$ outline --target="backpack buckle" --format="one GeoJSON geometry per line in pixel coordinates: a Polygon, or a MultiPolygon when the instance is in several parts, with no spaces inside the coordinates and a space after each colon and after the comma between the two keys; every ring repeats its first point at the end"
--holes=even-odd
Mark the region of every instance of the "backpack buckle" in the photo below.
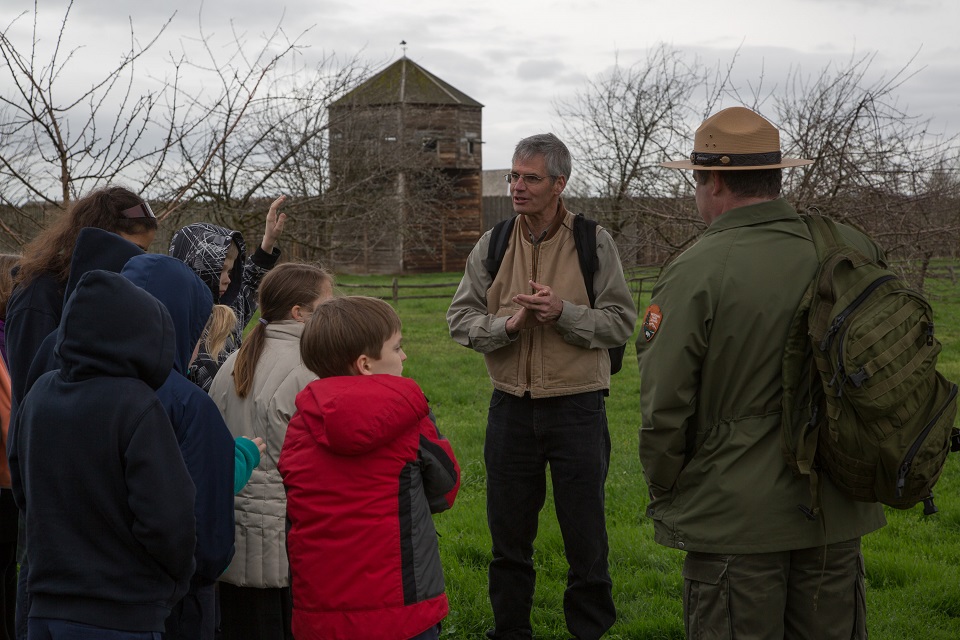
{"type": "Polygon", "coordinates": [[[798,504],[797,507],[804,515],[809,521],[815,521],[817,518],[817,512],[806,506],[802,504],[798,504]]]}
{"type": "Polygon", "coordinates": [[[870,377],[869,375],[862,366],[857,372],[847,377],[847,380],[852,383],[855,387],[860,388],[865,380],[870,377]]]}

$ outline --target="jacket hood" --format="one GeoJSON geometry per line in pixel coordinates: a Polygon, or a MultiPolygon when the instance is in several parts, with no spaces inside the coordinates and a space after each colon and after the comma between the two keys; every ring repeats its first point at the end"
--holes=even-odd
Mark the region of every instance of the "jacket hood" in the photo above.
{"type": "Polygon", "coordinates": [[[121,271],[122,275],[139,287],[152,295],[165,306],[172,319],[176,333],[176,353],[174,367],[179,373],[186,374],[193,351],[202,334],[212,310],[213,298],[207,286],[186,264],[172,257],[155,254],[147,254],[131,258],[121,271]]]}
{"type": "Polygon", "coordinates": [[[70,274],[64,294],[64,306],[75,288],[81,277],[89,271],[97,269],[118,273],[130,258],[144,254],[143,250],[133,243],[116,234],[94,227],[87,227],[80,230],[74,248],[71,261],[70,274]]]}
{"type": "Polygon", "coordinates": [[[205,222],[200,222],[185,226],[173,236],[169,250],[169,255],[183,262],[198,275],[209,288],[215,302],[231,306],[241,290],[243,269],[246,258],[245,243],[240,232],[205,222]],[[219,280],[231,241],[238,246],[238,255],[230,275],[231,282],[223,296],[219,296],[219,280]]]}
{"type": "Polygon", "coordinates": [[[97,377],[129,377],[141,379],[156,390],[163,384],[173,367],[175,351],[175,332],[172,319],[166,309],[158,300],[119,274],[101,270],[92,270],[82,276],[66,305],[57,335],[55,354],[63,376],[70,381],[97,377]]]}
{"type": "Polygon", "coordinates": [[[410,379],[384,374],[367,376],[343,376],[320,379],[309,384],[298,396],[296,402],[298,412],[303,414],[312,436],[319,446],[326,448],[338,455],[350,456],[363,454],[390,442],[411,429],[416,429],[419,423],[429,412],[427,401],[418,385],[410,379]]]}

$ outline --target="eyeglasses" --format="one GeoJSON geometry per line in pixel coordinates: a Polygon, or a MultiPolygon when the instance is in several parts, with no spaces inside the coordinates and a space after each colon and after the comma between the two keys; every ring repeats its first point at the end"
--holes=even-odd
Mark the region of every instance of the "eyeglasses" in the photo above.
{"type": "Polygon", "coordinates": [[[156,217],[148,203],[144,202],[121,211],[120,214],[124,217],[129,219],[148,218],[156,218],[156,217]]]}
{"type": "Polygon", "coordinates": [[[544,180],[548,178],[556,178],[559,176],[539,176],[535,174],[521,174],[514,172],[512,172],[504,175],[504,178],[507,183],[512,184],[518,182],[522,179],[527,186],[534,186],[539,184],[544,180]]]}

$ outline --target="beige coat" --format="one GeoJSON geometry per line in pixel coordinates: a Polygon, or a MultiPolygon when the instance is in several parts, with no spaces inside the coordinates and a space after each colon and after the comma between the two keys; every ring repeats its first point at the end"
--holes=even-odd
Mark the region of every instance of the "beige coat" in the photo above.
{"type": "Polygon", "coordinates": [[[289,572],[285,546],[285,524],[286,502],[283,484],[277,466],[288,423],[295,411],[295,396],[316,376],[301,363],[299,343],[304,325],[292,320],[268,324],[266,344],[256,367],[251,393],[242,399],[236,395],[232,377],[237,353],[232,354],[221,367],[211,386],[210,392],[233,436],[262,437],[267,446],[266,452],[247,484],[235,497],[235,556],[220,580],[239,586],[262,588],[289,587],[289,572]]]}
{"type": "Polygon", "coordinates": [[[624,343],[632,335],[637,315],[614,241],[605,229],[597,226],[597,253],[599,269],[594,276],[595,308],[591,309],[572,233],[574,214],[566,211],[561,202],[558,206],[564,215],[563,222],[553,236],[535,245],[526,236],[522,224],[515,224],[502,264],[493,282],[483,263],[489,247],[491,232],[485,233],[469,255],[462,280],[447,312],[451,337],[459,343],[484,354],[489,375],[495,388],[518,397],[528,392],[534,398],[556,397],[610,388],[610,363],[607,349],[624,343]],[[520,307],[511,300],[518,292],[530,293],[529,279],[548,285],[563,299],[563,310],[555,325],[522,330],[518,338],[506,334],[506,322],[520,307]]]}

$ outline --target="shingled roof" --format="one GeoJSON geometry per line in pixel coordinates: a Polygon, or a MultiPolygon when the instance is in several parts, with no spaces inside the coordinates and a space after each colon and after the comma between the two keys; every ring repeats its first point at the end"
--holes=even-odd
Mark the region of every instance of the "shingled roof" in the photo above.
{"type": "Polygon", "coordinates": [[[483,107],[483,105],[434,75],[404,56],[335,102],[334,106],[349,105],[382,105],[405,104],[447,105],[458,105],[474,107],[483,107]]]}

